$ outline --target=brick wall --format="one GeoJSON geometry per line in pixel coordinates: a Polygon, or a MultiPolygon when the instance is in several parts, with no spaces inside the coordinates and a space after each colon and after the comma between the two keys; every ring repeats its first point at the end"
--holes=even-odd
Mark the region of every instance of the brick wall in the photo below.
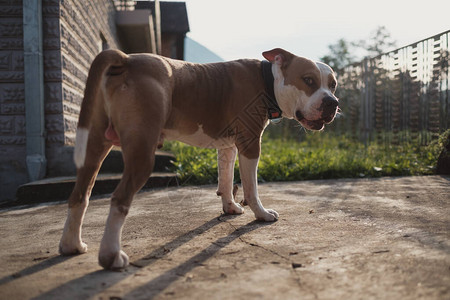
{"type": "Polygon", "coordinates": [[[25,122],[24,79],[23,64],[24,60],[23,51],[22,0],[1,0],[0,3],[0,198],[11,198],[15,192],[10,189],[20,183],[26,182],[27,176],[25,161],[26,152],[25,145],[26,141],[25,122]]]}
{"type": "MultiPolygon", "coordinates": [[[[120,48],[116,39],[114,18],[115,12],[112,0],[43,0],[44,62],[44,82],[46,142],[46,153],[48,162],[47,176],[69,175],[74,173],[75,169],[72,162],[72,152],[78,115],[84,87],[90,64],[98,52],[105,47],[120,48]]],[[[0,0],[0,196],[0,200],[13,199],[18,185],[28,182],[25,160],[26,156],[25,107],[24,88],[22,0],[0,0]]]]}
{"type": "MultiPolygon", "coordinates": [[[[50,68],[61,71],[57,84],[58,88],[60,111],[54,115],[50,115],[47,119],[47,128],[50,138],[47,143],[48,176],[57,176],[73,174],[75,170],[72,160],[72,153],[75,140],[76,127],[85,84],[91,62],[103,48],[120,48],[117,39],[114,17],[115,13],[113,0],[64,0],[59,3],[60,17],[56,18],[59,23],[59,35],[60,45],[59,49],[48,49],[49,54],[58,54],[57,64],[46,66],[46,70],[50,68]]],[[[58,0],[45,0],[50,4],[59,4],[58,0]]],[[[47,20],[54,16],[48,16],[47,20]]]]}

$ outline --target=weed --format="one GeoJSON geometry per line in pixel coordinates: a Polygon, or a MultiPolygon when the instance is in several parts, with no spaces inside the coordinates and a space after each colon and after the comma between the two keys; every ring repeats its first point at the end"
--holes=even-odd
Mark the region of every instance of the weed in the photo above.
{"type": "MultiPolygon", "coordinates": [[[[375,142],[365,145],[348,137],[335,135],[331,133],[317,132],[304,134],[302,141],[275,139],[268,136],[263,137],[262,152],[258,169],[258,176],[260,181],[285,181],[319,179],[369,177],[417,175],[424,175],[433,174],[439,154],[443,146],[443,137],[427,146],[419,146],[415,144],[381,145],[375,142]]],[[[169,142],[164,145],[164,150],[174,153],[177,159],[174,169],[181,177],[181,182],[187,185],[210,184],[217,182],[217,155],[215,149],[204,149],[192,147],[178,142],[169,142]]],[[[239,181],[239,167],[237,161],[235,167],[235,181],[239,181]]]]}

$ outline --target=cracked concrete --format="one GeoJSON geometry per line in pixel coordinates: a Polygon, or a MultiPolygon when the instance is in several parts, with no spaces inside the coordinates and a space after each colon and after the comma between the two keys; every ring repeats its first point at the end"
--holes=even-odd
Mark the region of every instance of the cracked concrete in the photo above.
{"type": "MultiPolygon", "coordinates": [[[[450,299],[450,180],[447,176],[354,179],[275,183],[260,184],[260,195],[264,205],[280,212],[280,219],[274,223],[256,222],[248,207],[242,216],[226,216],[221,214],[221,203],[212,186],[172,188],[147,191],[137,194],[125,225],[123,236],[123,248],[130,257],[131,265],[122,272],[103,271],[97,264],[97,254],[109,206],[108,196],[92,200],[85,221],[83,236],[90,249],[87,254],[63,258],[56,253],[65,218],[66,203],[47,204],[34,207],[9,209],[0,212],[0,299],[272,299],[450,299]]],[[[241,189],[236,196],[239,201],[243,198],[241,189]]]]}

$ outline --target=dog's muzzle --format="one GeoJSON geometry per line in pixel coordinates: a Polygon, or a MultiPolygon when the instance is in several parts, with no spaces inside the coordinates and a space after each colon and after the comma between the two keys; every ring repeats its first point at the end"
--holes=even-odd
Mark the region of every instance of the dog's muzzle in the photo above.
{"type": "Polygon", "coordinates": [[[339,103],[337,99],[330,96],[326,96],[326,97],[322,99],[322,102],[319,108],[321,112],[321,118],[317,120],[309,120],[304,117],[303,113],[299,110],[296,111],[295,116],[298,122],[303,126],[308,129],[313,130],[319,130],[323,129],[324,125],[331,123],[334,119],[337,112],[338,106],[339,103]]]}

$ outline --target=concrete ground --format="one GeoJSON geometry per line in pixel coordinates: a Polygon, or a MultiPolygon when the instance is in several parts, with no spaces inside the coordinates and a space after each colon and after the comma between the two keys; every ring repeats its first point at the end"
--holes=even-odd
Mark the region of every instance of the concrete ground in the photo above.
{"type": "MultiPolygon", "coordinates": [[[[213,186],[171,188],[146,191],[137,195],[124,228],[123,247],[130,257],[131,265],[122,272],[103,271],[97,263],[97,254],[110,202],[106,196],[92,201],[85,220],[84,240],[90,246],[87,254],[63,258],[56,253],[65,218],[66,205],[62,203],[50,204],[29,208],[3,210],[0,214],[0,299],[285,299],[450,299],[450,177],[431,176],[370,179],[351,179],[260,184],[260,195],[265,207],[277,210],[281,218],[275,223],[257,223],[248,207],[242,216],[221,216],[221,204],[213,186]]],[[[239,190],[238,199],[244,194],[239,190]]]]}

